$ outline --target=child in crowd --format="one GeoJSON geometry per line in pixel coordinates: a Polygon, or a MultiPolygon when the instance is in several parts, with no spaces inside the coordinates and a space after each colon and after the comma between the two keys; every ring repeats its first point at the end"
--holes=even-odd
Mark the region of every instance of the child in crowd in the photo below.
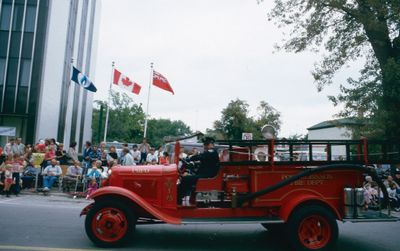
{"type": "Polygon", "coordinates": [[[89,199],[90,195],[96,191],[98,187],[98,186],[97,182],[95,178],[92,178],[89,183],[88,186],[86,199],[89,199]]]}
{"type": "Polygon", "coordinates": [[[5,167],[5,171],[4,174],[5,178],[4,183],[4,191],[7,197],[10,197],[10,189],[13,183],[13,177],[12,168],[13,166],[9,164],[8,163],[5,167]]]}

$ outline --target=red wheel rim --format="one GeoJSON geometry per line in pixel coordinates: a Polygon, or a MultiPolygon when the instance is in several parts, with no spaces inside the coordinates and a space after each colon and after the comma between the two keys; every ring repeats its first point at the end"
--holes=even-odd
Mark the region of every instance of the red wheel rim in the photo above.
{"type": "Polygon", "coordinates": [[[329,243],[332,234],[330,226],[327,220],[323,217],[319,215],[312,215],[302,220],[299,226],[298,231],[298,236],[301,243],[306,247],[310,249],[317,249],[325,247],[329,243]]]}
{"type": "Polygon", "coordinates": [[[125,214],[120,210],[116,208],[103,208],[96,213],[93,218],[91,226],[94,234],[97,238],[105,242],[114,242],[119,240],[126,234],[128,227],[128,222],[125,214]]]}

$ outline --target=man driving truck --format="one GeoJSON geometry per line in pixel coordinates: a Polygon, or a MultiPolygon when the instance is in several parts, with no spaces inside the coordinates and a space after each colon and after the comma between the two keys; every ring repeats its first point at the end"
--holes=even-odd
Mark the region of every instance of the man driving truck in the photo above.
{"type": "Polygon", "coordinates": [[[186,173],[182,176],[181,183],[178,190],[179,196],[178,195],[179,200],[182,200],[182,204],[189,204],[191,192],[195,190],[196,183],[199,178],[211,178],[216,176],[218,172],[219,168],[219,158],[218,153],[216,149],[214,149],[214,139],[209,137],[205,137],[203,141],[203,145],[204,149],[203,153],[193,156],[187,159],[187,161],[200,161],[200,165],[199,168],[195,174],[188,174],[186,173]]]}

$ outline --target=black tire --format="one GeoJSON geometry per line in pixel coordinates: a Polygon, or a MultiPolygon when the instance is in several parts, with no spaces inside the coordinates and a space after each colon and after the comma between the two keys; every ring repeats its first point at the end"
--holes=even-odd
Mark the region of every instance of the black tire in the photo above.
{"type": "Polygon", "coordinates": [[[112,201],[108,200],[96,202],[95,203],[88,213],[85,220],[85,227],[86,233],[89,238],[96,246],[103,247],[115,247],[123,245],[129,242],[132,237],[135,230],[136,224],[136,218],[134,214],[133,209],[127,205],[119,201],[115,200],[112,201]],[[117,236],[112,239],[107,239],[102,229],[108,229],[104,231],[104,232],[113,227],[113,222],[107,221],[102,224],[100,224],[102,217],[107,217],[105,216],[109,216],[120,221],[121,217],[124,220],[118,224],[118,227],[124,229],[120,231],[116,234],[111,234],[117,236]],[[96,223],[102,226],[93,227],[96,223]]]}
{"type": "Polygon", "coordinates": [[[330,210],[323,206],[319,205],[306,205],[299,208],[289,217],[287,231],[290,243],[294,250],[305,251],[315,250],[322,251],[332,250],[336,243],[338,236],[338,227],[335,215],[330,210]],[[312,227],[310,229],[310,223],[312,227]]]}
{"type": "Polygon", "coordinates": [[[269,232],[274,233],[272,234],[277,234],[284,233],[286,229],[286,224],[282,223],[283,224],[274,224],[262,223],[261,225],[269,232]]]}

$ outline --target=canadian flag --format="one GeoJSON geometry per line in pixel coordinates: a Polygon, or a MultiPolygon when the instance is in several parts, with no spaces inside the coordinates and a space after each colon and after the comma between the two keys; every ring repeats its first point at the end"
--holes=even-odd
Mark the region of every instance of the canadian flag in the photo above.
{"type": "Polygon", "coordinates": [[[171,92],[173,95],[174,93],[174,92],[167,79],[161,74],[155,71],[153,71],[153,85],[154,85],[164,90],[171,92]]]}
{"type": "Polygon", "coordinates": [[[135,82],[134,82],[124,75],[119,71],[116,69],[114,69],[114,71],[113,84],[114,84],[130,92],[137,94],[139,94],[141,89],[141,86],[135,82]]]}

